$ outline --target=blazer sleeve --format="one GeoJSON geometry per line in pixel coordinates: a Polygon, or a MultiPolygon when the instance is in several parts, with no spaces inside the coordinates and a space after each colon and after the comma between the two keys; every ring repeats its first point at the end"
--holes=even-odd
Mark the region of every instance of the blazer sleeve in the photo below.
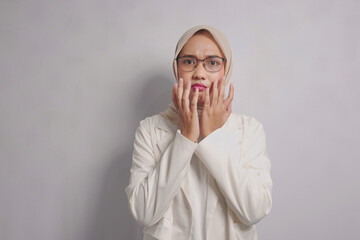
{"type": "Polygon", "coordinates": [[[210,173],[215,179],[228,205],[238,219],[245,224],[250,226],[258,222],[270,212],[272,204],[271,192],[272,188],[272,182],[270,174],[270,162],[266,153],[265,135],[262,124],[252,118],[244,127],[243,131],[244,135],[242,139],[239,137],[240,133],[228,130],[223,127],[216,130],[199,143],[195,153],[208,169],[210,173]]]}
{"type": "Polygon", "coordinates": [[[144,120],[140,124],[136,132],[135,137],[132,166],[130,171],[131,175],[129,184],[125,191],[127,195],[131,212],[138,223],[144,226],[151,226],[158,222],[170,206],[173,199],[177,193],[184,178],[189,169],[192,156],[198,144],[189,140],[182,135],[179,130],[176,133],[175,137],[158,161],[156,160],[151,139],[152,138],[150,128],[148,121],[144,120]]]}

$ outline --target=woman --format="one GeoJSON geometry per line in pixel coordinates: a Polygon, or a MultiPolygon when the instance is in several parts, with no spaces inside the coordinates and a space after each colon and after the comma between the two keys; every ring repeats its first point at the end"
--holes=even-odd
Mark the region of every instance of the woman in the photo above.
{"type": "Polygon", "coordinates": [[[172,96],[173,104],[164,112],[144,119],[136,131],[130,181],[126,191],[131,212],[138,223],[144,226],[144,239],[212,239],[216,240],[231,239],[241,239],[252,240],[257,239],[255,224],[270,212],[272,202],[271,197],[272,181],[270,175],[270,163],[266,153],[265,136],[262,125],[253,118],[243,115],[231,113],[231,106],[235,88],[230,84],[229,94],[225,97],[225,86],[229,82],[232,69],[232,58],[230,46],[224,35],[214,27],[206,26],[196,26],[186,31],[177,44],[173,67],[177,82],[173,89],[172,96]]]}

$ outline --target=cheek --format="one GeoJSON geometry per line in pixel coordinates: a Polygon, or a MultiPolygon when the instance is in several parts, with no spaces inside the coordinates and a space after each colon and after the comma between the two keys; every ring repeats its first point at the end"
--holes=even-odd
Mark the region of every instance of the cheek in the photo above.
{"type": "Polygon", "coordinates": [[[219,79],[223,78],[225,74],[225,70],[223,66],[222,70],[218,73],[218,79],[219,79]]]}
{"type": "Polygon", "coordinates": [[[212,84],[215,80],[219,80],[223,78],[224,76],[224,72],[223,71],[219,71],[221,72],[212,75],[211,78],[211,82],[212,84]]]}
{"type": "Polygon", "coordinates": [[[181,78],[186,78],[187,76],[188,74],[189,76],[189,72],[185,72],[181,71],[178,70],[178,77],[181,78]]]}
{"type": "Polygon", "coordinates": [[[185,85],[188,81],[191,81],[191,74],[190,74],[187,72],[178,72],[178,77],[183,79],[185,85]]]}

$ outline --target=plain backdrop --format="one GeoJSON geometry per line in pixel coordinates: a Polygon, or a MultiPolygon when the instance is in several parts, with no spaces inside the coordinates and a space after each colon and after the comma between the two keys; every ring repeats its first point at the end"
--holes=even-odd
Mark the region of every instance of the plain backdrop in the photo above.
{"type": "Polygon", "coordinates": [[[133,219],[127,205],[127,198],[124,190],[128,183],[135,131],[141,119],[165,110],[171,100],[171,89],[174,83],[171,65],[177,39],[190,27],[201,24],[213,25],[223,31],[231,43],[234,57],[234,70],[232,78],[235,88],[233,111],[255,117],[264,125],[267,138],[267,148],[272,164],[272,175],[274,183],[272,212],[258,224],[259,240],[359,239],[360,207],[360,156],[359,152],[360,120],[360,0],[292,1],[261,0],[257,1],[117,1],[113,0],[45,1],[36,0],[24,1],[2,0],[0,4],[0,240],[42,239],[61,240],[142,240],[142,230],[133,219]]]}

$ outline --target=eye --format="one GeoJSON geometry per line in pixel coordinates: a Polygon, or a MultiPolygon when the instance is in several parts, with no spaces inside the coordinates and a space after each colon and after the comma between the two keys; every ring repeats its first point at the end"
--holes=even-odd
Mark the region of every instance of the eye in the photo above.
{"type": "Polygon", "coordinates": [[[182,61],[183,64],[186,65],[195,65],[196,60],[192,58],[184,58],[182,61]]]}
{"type": "Polygon", "coordinates": [[[208,65],[212,66],[216,66],[221,65],[221,59],[213,58],[209,58],[208,61],[208,65]]]}

